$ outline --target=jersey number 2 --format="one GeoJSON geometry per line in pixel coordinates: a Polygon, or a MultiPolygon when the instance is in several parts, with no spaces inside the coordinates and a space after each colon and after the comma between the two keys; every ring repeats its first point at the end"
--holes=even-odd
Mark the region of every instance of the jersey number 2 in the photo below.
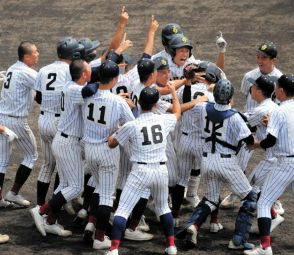
{"type": "Polygon", "coordinates": [[[57,74],[55,73],[49,73],[48,75],[48,79],[50,79],[50,80],[46,85],[46,90],[55,90],[55,89],[54,87],[50,87],[50,85],[52,85],[56,80],[57,74]]]}
{"type": "MultiPolygon", "coordinates": [[[[162,129],[160,125],[155,125],[151,127],[152,139],[154,144],[157,144],[162,142],[163,140],[163,136],[161,131],[162,129]]],[[[142,145],[150,145],[151,143],[151,141],[149,139],[147,127],[143,127],[141,130],[141,131],[143,134],[144,142],[143,140],[142,145]]]]}

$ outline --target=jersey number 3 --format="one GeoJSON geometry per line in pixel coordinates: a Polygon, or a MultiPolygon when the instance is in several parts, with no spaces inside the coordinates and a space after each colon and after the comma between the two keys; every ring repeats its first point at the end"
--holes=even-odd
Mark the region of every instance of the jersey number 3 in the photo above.
{"type": "MultiPolygon", "coordinates": [[[[151,126],[151,130],[152,138],[154,144],[162,143],[163,140],[162,129],[160,125],[153,125],[155,126],[151,126]]],[[[150,145],[152,142],[149,140],[148,131],[147,127],[143,127],[141,130],[141,131],[143,134],[144,142],[143,140],[142,145],[150,145]]]]}

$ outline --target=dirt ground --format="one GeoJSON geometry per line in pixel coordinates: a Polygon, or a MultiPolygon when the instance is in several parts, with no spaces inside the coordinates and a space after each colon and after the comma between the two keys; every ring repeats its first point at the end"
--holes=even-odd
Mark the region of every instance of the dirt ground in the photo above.
{"type": "MultiPolygon", "coordinates": [[[[155,53],[161,49],[160,36],[160,31],[164,24],[171,22],[179,23],[184,29],[186,35],[192,40],[194,47],[193,53],[197,58],[214,61],[216,57],[215,36],[220,29],[228,42],[225,72],[236,88],[235,100],[237,108],[241,109],[244,104],[244,99],[239,90],[241,80],[244,73],[255,66],[255,46],[267,39],[275,42],[279,47],[278,66],[284,73],[292,73],[294,64],[293,56],[294,40],[294,5],[292,0],[249,0],[245,1],[219,0],[193,1],[195,0],[143,1],[131,0],[127,1],[103,0],[98,1],[92,0],[83,1],[71,0],[46,0],[32,1],[9,0],[1,1],[0,10],[1,14],[0,29],[0,70],[5,70],[17,60],[17,48],[21,40],[31,40],[37,43],[40,53],[40,60],[37,69],[53,61],[56,56],[55,44],[58,38],[69,35],[79,38],[87,36],[93,39],[98,39],[102,42],[101,51],[105,48],[118,20],[118,15],[122,5],[126,5],[130,17],[127,29],[127,37],[134,41],[134,46],[129,52],[134,58],[138,58],[143,49],[149,18],[153,13],[161,25],[156,38],[155,53]]],[[[28,209],[0,210],[0,233],[8,233],[11,239],[9,243],[0,246],[0,255],[15,254],[104,254],[94,250],[82,242],[82,230],[70,222],[72,218],[67,216],[63,223],[67,228],[73,230],[73,236],[69,238],[62,238],[54,236],[41,237],[34,226],[28,209]]],[[[198,247],[192,250],[186,250],[182,243],[178,242],[179,254],[219,255],[224,254],[241,254],[241,252],[227,250],[228,241],[232,234],[237,209],[230,211],[220,211],[221,221],[225,228],[221,233],[211,235],[205,226],[200,235],[198,247]]],[[[273,233],[273,249],[275,254],[294,254],[294,239],[293,235],[294,221],[293,198],[288,190],[282,197],[283,204],[286,210],[285,223],[273,233]]],[[[163,254],[164,241],[157,223],[148,211],[148,221],[151,225],[151,232],[156,235],[152,241],[140,243],[123,241],[121,250],[121,254],[163,254]]],[[[36,200],[36,182],[42,159],[41,153],[33,172],[21,192],[35,204],[36,200]]],[[[4,192],[10,188],[14,179],[15,172],[21,159],[18,151],[14,150],[12,160],[5,179],[4,192]]],[[[39,108],[36,104],[30,118],[30,123],[40,145],[37,128],[37,121],[39,108]]],[[[255,166],[262,154],[257,153],[250,162],[249,171],[255,166]]],[[[185,209],[185,218],[191,212],[185,209]]],[[[225,187],[222,198],[228,193],[225,187]]],[[[252,242],[256,241],[258,237],[252,236],[252,242]]]]}

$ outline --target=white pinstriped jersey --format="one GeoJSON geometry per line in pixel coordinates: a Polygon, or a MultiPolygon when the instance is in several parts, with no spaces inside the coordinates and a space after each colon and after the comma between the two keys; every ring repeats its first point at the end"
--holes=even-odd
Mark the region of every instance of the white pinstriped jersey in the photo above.
{"type": "Polygon", "coordinates": [[[276,143],[273,148],[274,150],[274,154],[276,157],[294,155],[294,99],[283,101],[278,109],[272,112],[267,128],[267,132],[277,138],[276,143]]]}
{"type": "MultiPolygon", "coordinates": [[[[137,107],[138,114],[142,113],[141,112],[141,108],[138,102],[139,102],[139,99],[141,91],[146,87],[144,84],[140,83],[140,81],[136,81],[138,82],[134,85],[133,90],[131,94],[131,98],[133,102],[137,107]]],[[[153,110],[154,113],[163,114],[161,113],[166,113],[171,104],[168,102],[167,102],[160,99],[159,100],[153,110]]],[[[154,84],[150,86],[156,88],[156,85],[154,84]]]]}
{"type": "Polygon", "coordinates": [[[184,78],[183,75],[183,70],[186,65],[192,63],[198,64],[202,61],[198,60],[197,61],[193,55],[188,59],[186,60],[185,64],[181,66],[177,66],[173,61],[171,56],[164,50],[163,50],[158,53],[152,56],[152,60],[156,58],[157,57],[163,57],[167,59],[168,61],[171,76],[171,80],[178,80],[184,78]]]}
{"type": "Polygon", "coordinates": [[[139,81],[139,76],[137,68],[137,65],[130,70],[126,73],[124,74],[120,74],[118,77],[118,81],[116,85],[111,89],[112,93],[116,94],[123,93],[127,93],[132,91],[133,90],[133,86],[139,81]]]}
{"type": "Polygon", "coordinates": [[[33,102],[33,96],[32,91],[33,91],[37,73],[36,71],[29,67],[24,63],[18,60],[15,64],[8,68],[6,73],[6,77],[2,87],[0,103],[0,114],[13,116],[16,117],[27,117],[32,106],[33,102]]]}
{"type": "MultiPolygon", "coordinates": [[[[253,100],[251,96],[250,89],[252,85],[248,80],[250,78],[254,80],[255,80],[262,75],[259,68],[258,67],[246,73],[243,78],[241,85],[241,92],[246,96],[246,100],[245,111],[249,111],[258,106],[258,103],[254,100],[253,100]]],[[[282,74],[280,70],[274,67],[273,71],[271,73],[267,74],[268,76],[280,78],[280,77],[282,74]]]]}
{"type": "Polygon", "coordinates": [[[118,130],[114,136],[117,141],[123,146],[126,142],[130,141],[130,146],[131,156],[130,160],[133,162],[140,162],[151,163],[166,162],[167,160],[166,153],[165,153],[168,134],[175,128],[176,118],[174,114],[165,114],[159,115],[151,112],[141,113],[141,114],[136,120],[126,123],[122,128],[118,130]]]}
{"type": "MultiPolygon", "coordinates": [[[[266,99],[263,101],[256,107],[251,111],[245,114],[247,117],[248,122],[250,126],[254,127],[256,126],[257,127],[256,134],[257,139],[260,141],[266,138],[267,134],[266,128],[262,123],[263,118],[266,113],[270,114],[270,119],[273,111],[278,109],[279,108],[277,104],[276,104],[269,98],[270,99],[266,99]]],[[[265,152],[266,158],[272,158],[273,156],[273,150],[272,148],[268,148],[265,152]]]]}
{"type": "MultiPolygon", "coordinates": [[[[199,122],[195,121],[193,109],[195,109],[194,106],[193,108],[187,111],[182,114],[181,123],[181,131],[186,133],[195,135],[200,136],[202,135],[202,130],[201,126],[199,122]]],[[[208,101],[210,102],[214,102],[214,98],[212,93],[207,90],[207,85],[202,83],[197,83],[191,86],[191,100],[196,98],[200,96],[206,95],[208,97],[208,101]]],[[[178,94],[182,102],[183,93],[183,89],[181,89],[178,94]]]]}
{"type": "MultiPolygon", "coordinates": [[[[207,116],[206,105],[208,103],[200,103],[195,106],[193,110],[194,114],[195,121],[200,121],[202,128],[202,134],[204,138],[211,137],[212,131],[216,132],[216,137],[221,140],[234,146],[238,145],[239,141],[251,135],[251,133],[249,129],[244,121],[238,113],[235,114],[230,117],[225,119],[223,122],[224,123],[216,124],[214,131],[212,122],[207,120],[207,116]]],[[[215,143],[216,152],[226,154],[235,154],[235,151],[229,148],[225,147],[219,143],[215,143]]],[[[230,105],[221,105],[215,103],[214,108],[218,111],[224,111],[230,109],[230,105]]],[[[211,152],[212,148],[212,142],[208,140],[204,145],[203,151],[207,152],[211,152]]]]}
{"type": "Polygon", "coordinates": [[[83,86],[79,85],[72,81],[69,81],[65,86],[62,92],[61,101],[61,115],[58,126],[58,131],[62,132],[68,135],[77,137],[81,138],[83,135],[83,124],[82,105],[84,104],[84,100],[82,96],[81,89],[82,91],[83,86]]]}
{"type": "Polygon", "coordinates": [[[128,105],[125,100],[121,97],[113,94],[108,90],[98,90],[94,96],[87,98],[84,107],[84,121],[85,125],[84,136],[84,141],[90,143],[101,143],[106,142],[108,137],[116,131],[120,126],[129,121],[134,120],[134,117],[128,105]]]}
{"type": "Polygon", "coordinates": [[[51,64],[41,68],[37,76],[35,87],[35,90],[40,91],[42,95],[41,111],[52,113],[56,113],[60,114],[61,108],[60,103],[61,105],[61,92],[66,83],[72,80],[69,70],[69,65],[62,61],[56,61],[51,64]]]}

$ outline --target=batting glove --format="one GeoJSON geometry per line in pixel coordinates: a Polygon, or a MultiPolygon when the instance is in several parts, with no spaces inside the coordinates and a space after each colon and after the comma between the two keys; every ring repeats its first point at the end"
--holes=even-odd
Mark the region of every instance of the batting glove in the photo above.
{"type": "Polygon", "coordinates": [[[216,45],[218,49],[218,51],[222,53],[226,52],[226,48],[227,44],[226,40],[223,38],[222,33],[220,30],[219,33],[216,37],[216,45]]]}
{"type": "Polygon", "coordinates": [[[18,137],[13,131],[6,127],[5,128],[3,134],[3,135],[7,137],[8,141],[11,142],[15,139],[18,139],[18,137]]]}

